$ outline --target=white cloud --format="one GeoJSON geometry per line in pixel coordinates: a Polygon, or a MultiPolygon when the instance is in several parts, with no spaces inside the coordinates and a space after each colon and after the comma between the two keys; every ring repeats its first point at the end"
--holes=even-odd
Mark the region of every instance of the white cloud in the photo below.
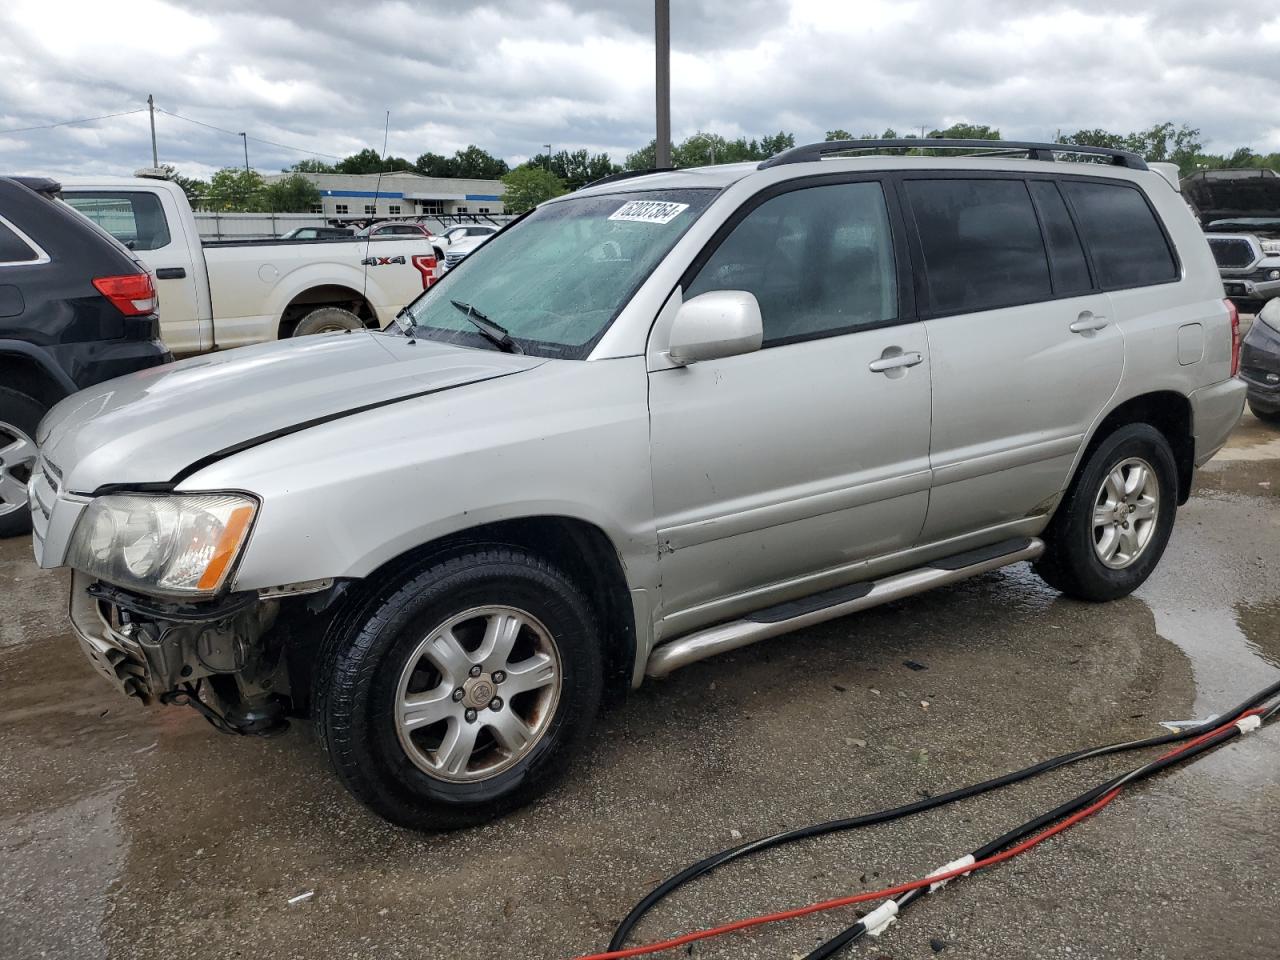
{"type": "MultiPolygon", "coordinates": [[[[303,0],[208,0],[199,7],[170,0],[8,0],[0,9],[0,170],[55,173],[126,172],[151,162],[145,113],[46,131],[4,134],[5,130],[141,107],[152,92],[161,108],[234,132],[227,134],[159,114],[160,158],[194,174],[243,161],[238,132],[335,156],[381,145],[384,111],[391,109],[390,152],[412,158],[427,150],[448,154],[473,142],[515,162],[541,150],[544,143],[609,151],[618,160],[653,137],[652,5],[645,0],[480,0],[466,5],[374,0],[355,9],[303,0]]],[[[1210,148],[1280,149],[1280,121],[1265,103],[1280,74],[1280,17],[1254,2],[1049,0],[1032,6],[1018,0],[704,0],[673,4],[673,119],[677,138],[701,128],[751,136],[788,129],[804,140],[837,126],[857,133],[968,121],[993,124],[1010,137],[1040,138],[1089,126],[1127,131],[1167,120],[1199,127],[1210,148]]],[[[250,160],[258,168],[274,171],[307,155],[250,140],[250,160]]]]}

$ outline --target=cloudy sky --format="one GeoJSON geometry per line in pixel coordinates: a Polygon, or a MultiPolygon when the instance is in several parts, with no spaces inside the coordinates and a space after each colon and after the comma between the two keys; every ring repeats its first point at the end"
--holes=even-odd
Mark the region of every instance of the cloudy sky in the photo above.
{"type": "MultiPolygon", "coordinates": [[[[472,142],[517,163],[544,145],[607,151],[618,160],[653,137],[652,4],[647,0],[478,0],[451,4],[365,0],[187,0],[4,0],[0,5],[0,171],[25,173],[126,173],[151,162],[146,112],[47,129],[22,129],[144,108],[148,92],[156,97],[160,159],[194,176],[244,161],[238,130],[248,132],[251,165],[272,172],[308,155],[341,156],[382,142],[385,111],[391,111],[389,152],[411,158],[427,150],[447,154],[472,142]]],[[[672,0],[673,131],[677,140],[699,129],[752,136],[784,129],[815,140],[833,126],[861,132],[942,127],[959,120],[997,125],[1008,138],[1052,138],[1057,131],[1094,127],[1125,131],[1167,120],[1199,127],[1210,149],[1280,150],[1280,112],[1272,104],[1280,75],[1280,12],[1266,4],[1228,0],[1037,0],[672,0]]]]}

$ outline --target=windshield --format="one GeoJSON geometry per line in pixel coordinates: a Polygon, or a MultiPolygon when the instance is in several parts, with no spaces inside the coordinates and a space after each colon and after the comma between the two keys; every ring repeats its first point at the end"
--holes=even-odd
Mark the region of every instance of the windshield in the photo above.
{"type": "Polygon", "coordinates": [[[496,347],[464,316],[467,307],[505,329],[523,352],[542,356],[583,359],[647,276],[715,197],[715,189],[685,189],[624,193],[568,199],[542,206],[508,229],[487,239],[405,310],[417,336],[491,349],[496,347]]]}

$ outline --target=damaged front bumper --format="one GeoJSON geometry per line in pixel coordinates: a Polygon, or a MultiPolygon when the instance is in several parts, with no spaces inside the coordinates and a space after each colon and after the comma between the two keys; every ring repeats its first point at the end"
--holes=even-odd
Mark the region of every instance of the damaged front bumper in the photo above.
{"type": "Polygon", "coordinates": [[[215,725],[238,733],[262,732],[281,727],[290,689],[282,644],[271,634],[280,603],[251,594],[232,594],[222,600],[205,604],[164,603],[119,590],[77,571],[72,576],[70,618],[82,648],[95,670],[124,694],[144,704],[186,702],[198,707],[215,725]]]}

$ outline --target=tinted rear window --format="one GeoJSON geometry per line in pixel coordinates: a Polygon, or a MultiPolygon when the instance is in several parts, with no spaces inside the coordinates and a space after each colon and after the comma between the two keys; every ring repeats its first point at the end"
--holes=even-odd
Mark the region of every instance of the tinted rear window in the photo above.
{"type": "Polygon", "coordinates": [[[973,312],[1048,299],[1053,296],[1046,251],[1029,193],[1021,180],[982,180],[944,179],[940,180],[908,180],[904,184],[920,236],[932,309],[935,314],[973,312]]]}
{"type": "Polygon", "coordinates": [[[1126,185],[1067,181],[1062,183],[1090,250],[1095,270],[1104,289],[1121,289],[1174,281],[1178,274],[1176,261],[1152,210],[1139,190],[1126,185]]]}
{"type": "Polygon", "coordinates": [[[1059,296],[1070,296],[1090,292],[1091,280],[1079,236],[1055,184],[1047,181],[1032,181],[1029,186],[1037,204],[1053,268],[1055,293],[1059,296]]]}
{"type": "Polygon", "coordinates": [[[0,263],[13,263],[30,262],[38,259],[38,254],[10,228],[0,221],[0,263]]]}

